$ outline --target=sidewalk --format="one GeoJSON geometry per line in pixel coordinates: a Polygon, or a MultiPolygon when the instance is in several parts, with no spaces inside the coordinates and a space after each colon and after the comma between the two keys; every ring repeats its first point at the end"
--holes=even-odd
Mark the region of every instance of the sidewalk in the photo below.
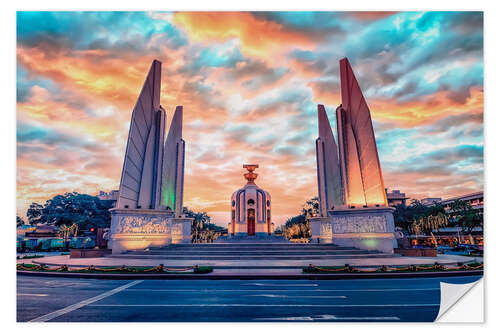
{"type": "MultiPolygon", "coordinates": [[[[227,260],[177,260],[155,259],[138,259],[102,257],[100,258],[76,258],[70,259],[68,255],[28,259],[34,263],[54,266],[67,265],[71,267],[87,267],[91,265],[96,267],[115,266],[155,266],[162,264],[166,267],[177,268],[197,265],[202,266],[212,266],[214,270],[221,271],[249,270],[260,272],[262,271],[269,272],[276,270],[280,271],[287,270],[299,271],[310,264],[318,266],[343,266],[346,264],[359,267],[377,267],[383,265],[391,266],[402,265],[417,265],[432,264],[436,262],[443,264],[455,264],[458,262],[470,262],[474,260],[482,262],[483,258],[475,258],[453,255],[440,255],[437,257],[403,257],[373,258],[359,259],[361,258],[338,259],[302,260],[237,260],[233,261],[227,260]]],[[[18,263],[23,261],[18,260],[18,263]]]]}

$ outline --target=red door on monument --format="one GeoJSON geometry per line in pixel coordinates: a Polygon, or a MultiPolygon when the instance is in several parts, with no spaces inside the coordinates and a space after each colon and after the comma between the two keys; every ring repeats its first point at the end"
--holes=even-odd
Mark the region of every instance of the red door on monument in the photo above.
{"type": "Polygon", "coordinates": [[[248,212],[247,225],[247,232],[249,236],[254,236],[255,234],[255,210],[253,209],[248,209],[247,214],[248,212]]]}

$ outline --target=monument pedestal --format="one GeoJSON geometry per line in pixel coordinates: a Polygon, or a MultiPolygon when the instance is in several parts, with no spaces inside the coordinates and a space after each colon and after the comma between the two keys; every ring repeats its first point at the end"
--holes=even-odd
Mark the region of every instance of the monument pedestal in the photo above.
{"type": "Polygon", "coordinates": [[[317,243],[319,239],[319,243],[324,243],[328,244],[332,243],[332,225],[329,217],[314,217],[310,219],[311,233],[311,243],[317,243]]]}
{"type": "Polygon", "coordinates": [[[194,219],[192,218],[181,217],[177,218],[172,218],[171,221],[172,225],[171,230],[171,236],[172,244],[185,243],[191,243],[191,226],[194,219]]]}
{"type": "Polygon", "coordinates": [[[157,247],[168,245],[172,243],[172,220],[175,218],[173,212],[169,211],[138,209],[120,209],[116,208],[110,210],[111,214],[111,234],[109,246],[114,254],[122,253],[129,250],[142,250],[152,246],[157,247]]]}
{"type": "Polygon", "coordinates": [[[361,208],[337,210],[328,211],[331,224],[332,236],[333,243],[340,246],[350,246],[367,250],[376,250],[388,253],[394,253],[394,245],[395,241],[394,232],[394,221],[393,214],[394,208],[390,207],[371,207],[367,208],[361,208]]]}

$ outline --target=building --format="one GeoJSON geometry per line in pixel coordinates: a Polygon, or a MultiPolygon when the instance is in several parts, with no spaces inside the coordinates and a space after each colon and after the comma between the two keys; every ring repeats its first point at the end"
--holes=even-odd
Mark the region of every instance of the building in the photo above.
{"type": "Polygon", "coordinates": [[[247,181],[246,185],[232,194],[231,199],[231,222],[228,226],[228,233],[234,236],[265,236],[270,235],[273,231],[273,226],[271,222],[271,197],[268,192],[258,187],[254,181],[258,175],[253,172],[259,166],[255,164],[246,164],[242,166],[249,171],[243,175],[247,181]]]}
{"type": "Polygon", "coordinates": [[[444,207],[446,211],[450,211],[451,209],[451,205],[454,201],[459,200],[464,201],[469,203],[473,209],[479,209],[477,210],[483,211],[484,201],[484,193],[485,192],[481,191],[480,192],[476,192],[460,196],[449,198],[445,200],[440,201],[440,204],[444,207]]]}
{"type": "Polygon", "coordinates": [[[430,198],[423,198],[421,201],[422,204],[426,206],[431,206],[442,201],[442,198],[434,198],[428,197],[430,198]]]}
{"type": "Polygon", "coordinates": [[[102,191],[101,190],[97,196],[101,201],[107,201],[112,202],[112,208],[116,207],[116,203],[118,199],[119,191],[117,190],[113,190],[109,192],[102,191]]]}
{"type": "Polygon", "coordinates": [[[484,194],[483,190],[478,192],[475,192],[442,200],[442,198],[425,198],[421,200],[421,203],[427,206],[431,206],[435,204],[440,204],[444,207],[446,211],[451,211],[451,205],[454,201],[459,200],[468,202],[472,208],[477,209],[483,210],[484,200],[484,194]]]}
{"type": "Polygon", "coordinates": [[[406,206],[406,201],[410,198],[408,197],[407,197],[405,193],[400,192],[400,190],[392,190],[390,193],[386,187],[386,193],[387,197],[388,205],[394,207],[401,205],[406,206]]]}

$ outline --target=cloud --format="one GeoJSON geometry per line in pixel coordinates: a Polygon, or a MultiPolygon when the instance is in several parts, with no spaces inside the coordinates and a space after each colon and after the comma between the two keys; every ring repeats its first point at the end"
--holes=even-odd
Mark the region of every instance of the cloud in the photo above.
{"type": "Polygon", "coordinates": [[[273,222],[280,221],[298,213],[305,200],[317,195],[315,149],[317,133],[317,103],[325,104],[335,132],[335,108],[340,104],[339,59],[348,56],[370,108],[386,187],[400,189],[411,197],[437,196],[446,197],[481,190],[483,186],[483,15],[479,12],[245,12],[238,13],[180,12],[17,12],[17,115],[18,127],[17,158],[18,212],[21,216],[32,201],[42,202],[56,194],[74,190],[91,194],[118,188],[131,113],[152,60],[163,61],[161,103],[167,112],[167,128],[176,105],[184,105],[184,138],[186,145],[185,203],[194,209],[206,210],[219,223],[227,223],[230,194],[244,184],[242,163],[260,163],[258,183],[273,196],[273,222]]]}
{"type": "Polygon", "coordinates": [[[304,32],[288,30],[282,25],[264,18],[256,16],[246,12],[179,12],[174,14],[174,22],[184,28],[192,40],[199,42],[221,42],[236,38],[239,40],[243,54],[260,57],[266,57],[281,52],[282,47],[299,46],[310,48],[314,44],[304,32]]]}

